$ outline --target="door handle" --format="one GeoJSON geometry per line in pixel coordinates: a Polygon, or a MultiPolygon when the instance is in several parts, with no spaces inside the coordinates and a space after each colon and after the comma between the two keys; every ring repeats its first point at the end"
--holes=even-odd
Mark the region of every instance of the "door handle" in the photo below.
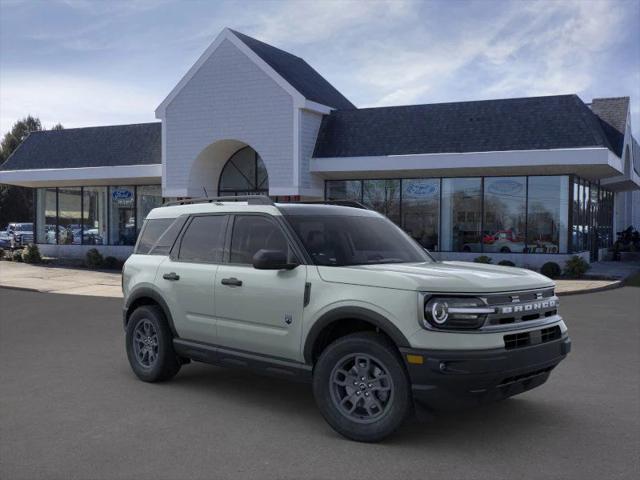
{"type": "Polygon", "coordinates": [[[229,286],[242,286],[242,281],[234,277],[230,277],[232,278],[224,278],[221,280],[221,284],[229,286]]]}
{"type": "Polygon", "coordinates": [[[163,279],[172,281],[176,281],[180,279],[180,276],[178,275],[174,272],[169,272],[171,273],[166,273],[163,275],[163,279]]]}

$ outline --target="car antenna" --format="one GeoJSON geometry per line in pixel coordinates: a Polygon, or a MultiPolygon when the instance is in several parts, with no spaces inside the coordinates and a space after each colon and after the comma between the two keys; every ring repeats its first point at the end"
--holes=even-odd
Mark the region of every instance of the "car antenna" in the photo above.
{"type": "Polygon", "coordinates": [[[207,196],[208,198],[208,194],[205,187],[203,185],[202,187],[206,198],[207,196]]]}

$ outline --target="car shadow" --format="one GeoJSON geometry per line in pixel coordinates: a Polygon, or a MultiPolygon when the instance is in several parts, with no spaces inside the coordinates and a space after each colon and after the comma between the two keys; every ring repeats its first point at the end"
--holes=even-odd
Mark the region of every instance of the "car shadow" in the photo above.
{"type": "MultiPolygon", "coordinates": [[[[551,426],[561,428],[572,420],[555,405],[543,400],[532,399],[525,395],[460,411],[436,412],[431,419],[422,422],[412,415],[397,432],[382,443],[388,446],[396,446],[425,444],[431,446],[436,444],[443,448],[457,447],[462,438],[467,445],[484,444],[495,439],[516,441],[520,438],[530,438],[536,429],[545,429],[551,426]]],[[[319,435],[342,439],[323,420],[314,400],[311,384],[288,381],[239,369],[223,368],[200,364],[187,365],[170,383],[177,388],[230,400],[236,405],[259,411],[266,409],[272,414],[299,417],[309,424],[309,431],[317,431],[319,435]]]]}

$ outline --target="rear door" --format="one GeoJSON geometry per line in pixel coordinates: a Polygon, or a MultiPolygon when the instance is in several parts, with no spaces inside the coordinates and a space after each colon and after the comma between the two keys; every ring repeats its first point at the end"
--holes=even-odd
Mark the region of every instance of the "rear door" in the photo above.
{"type": "Polygon", "coordinates": [[[179,240],[173,247],[170,257],[165,259],[159,268],[156,283],[162,291],[171,311],[177,333],[183,339],[215,344],[217,339],[214,306],[214,282],[223,254],[227,225],[229,219],[227,215],[196,215],[189,219],[179,240]]]}
{"type": "Polygon", "coordinates": [[[215,302],[218,337],[218,344],[224,347],[299,361],[305,286],[307,273],[305,264],[290,270],[258,270],[251,265],[254,254],[260,249],[283,250],[288,251],[291,259],[296,255],[290,238],[277,220],[269,215],[243,214],[234,216],[229,243],[228,262],[221,265],[217,271],[215,285],[215,302]]]}

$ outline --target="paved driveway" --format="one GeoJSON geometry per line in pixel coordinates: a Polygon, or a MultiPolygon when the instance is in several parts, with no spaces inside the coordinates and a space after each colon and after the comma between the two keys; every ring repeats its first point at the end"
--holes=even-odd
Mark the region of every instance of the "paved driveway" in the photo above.
{"type": "Polygon", "coordinates": [[[173,478],[408,479],[438,478],[525,479],[533,478],[582,479],[638,478],[640,471],[640,402],[639,398],[640,332],[640,288],[626,287],[618,290],[563,298],[563,310],[573,338],[574,350],[543,387],[498,404],[456,414],[442,415],[430,424],[409,423],[388,442],[374,445],[360,444],[342,439],[325,424],[315,406],[309,387],[199,364],[188,365],[168,384],[148,385],[134,379],[124,356],[119,300],[5,290],[0,292],[0,479],[108,478],[149,479],[173,478]]]}

